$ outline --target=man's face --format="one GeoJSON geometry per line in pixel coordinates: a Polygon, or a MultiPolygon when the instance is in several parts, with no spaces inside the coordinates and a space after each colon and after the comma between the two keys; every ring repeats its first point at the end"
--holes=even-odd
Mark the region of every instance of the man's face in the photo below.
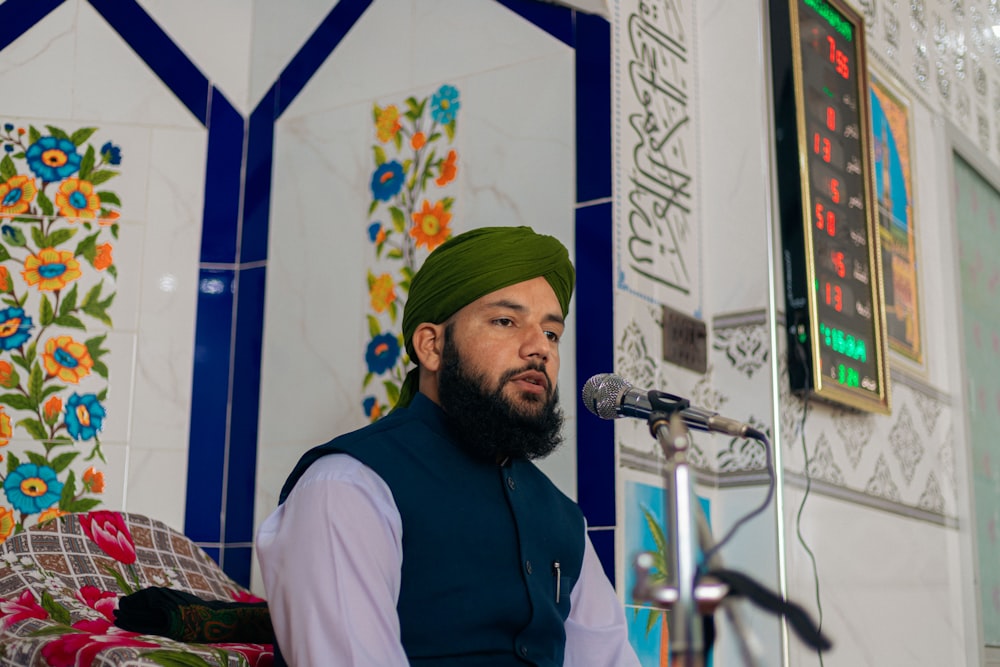
{"type": "Polygon", "coordinates": [[[542,276],[492,292],[462,308],[451,320],[451,329],[455,342],[461,351],[463,365],[469,372],[483,377],[488,391],[502,390],[503,396],[513,405],[527,414],[538,412],[554,393],[559,371],[559,343],[565,328],[561,307],[549,283],[542,276]]]}
{"type": "Polygon", "coordinates": [[[556,381],[558,370],[558,344],[563,328],[561,311],[549,284],[541,279],[544,290],[533,280],[494,292],[466,307],[445,328],[445,339],[438,385],[439,397],[455,436],[463,447],[478,458],[499,462],[510,457],[532,459],[546,456],[561,443],[562,412],[559,408],[556,381]]]}

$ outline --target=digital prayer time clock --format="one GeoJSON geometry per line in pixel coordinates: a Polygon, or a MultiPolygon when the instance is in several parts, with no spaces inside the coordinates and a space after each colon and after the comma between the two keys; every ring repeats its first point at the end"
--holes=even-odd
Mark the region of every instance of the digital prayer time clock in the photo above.
{"type": "Polygon", "coordinates": [[[838,0],[770,0],[770,19],[775,129],[775,153],[783,247],[790,386],[797,391],[867,411],[886,413],[890,411],[883,300],[866,55],[862,17],[838,0]]]}

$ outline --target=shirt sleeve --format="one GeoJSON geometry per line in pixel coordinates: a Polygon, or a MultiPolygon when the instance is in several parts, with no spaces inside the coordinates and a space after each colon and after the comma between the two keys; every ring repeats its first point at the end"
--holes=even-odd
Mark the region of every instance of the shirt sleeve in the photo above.
{"type": "Polygon", "coordinates": [[[585,535],[585,551],[580,576],[571,593],[571,609],[565,624],[566,636],[565,665],[569,667],[584,665],[591,667],[640,667],[639,661],[628,640],[624,610],[600,563],[589,537],[585,535]]]}
{"type": "Polygon", "coordinates": [[[370,469],[348,455],[334,454],[323,457],[309,467],[286,500],[262,523],[257,536],[257,552],[277,642],[286,661],[296,667],[320,667],[325,665],[402,667],[409,664],[402,647],[396,604],[400,589],[402,553],[402,523],[387,484],[370,469]]]}

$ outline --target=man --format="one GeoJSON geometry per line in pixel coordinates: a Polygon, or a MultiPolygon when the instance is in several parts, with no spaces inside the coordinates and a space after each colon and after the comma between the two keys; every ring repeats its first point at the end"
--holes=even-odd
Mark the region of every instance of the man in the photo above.
{"type": "Polygon", "coordinates": [[[581,511],[529,461],[548,454],[559,444],[562,419],[556,388],[561,339],[574,283],[574,269],[561,242],[523,227],[480,228],[452,238],[432,253],[412,280],[402,325],[406,348],[416,367],[408,374],[397,408],[382,420],[309,451],[285,483],[279,507],[260,527],[256,544],[276,634],[284,658],[295,667],[338,665],[381,667],[412,664],[469,666],[536,665],[638,666],[626,636],[624,614],[588,539],[581,511]]]}

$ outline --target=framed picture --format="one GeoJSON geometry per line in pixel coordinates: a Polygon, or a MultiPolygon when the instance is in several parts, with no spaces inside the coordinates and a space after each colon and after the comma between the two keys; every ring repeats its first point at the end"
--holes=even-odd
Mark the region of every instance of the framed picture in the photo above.
{"type": "Polygon", "coordinates": [[[873,145],[883,279],[886,333],[890,347],[918,364],[923,364],[916,242],[913,164],[909,103],[873,70],[870,75],[873,145]]]}

